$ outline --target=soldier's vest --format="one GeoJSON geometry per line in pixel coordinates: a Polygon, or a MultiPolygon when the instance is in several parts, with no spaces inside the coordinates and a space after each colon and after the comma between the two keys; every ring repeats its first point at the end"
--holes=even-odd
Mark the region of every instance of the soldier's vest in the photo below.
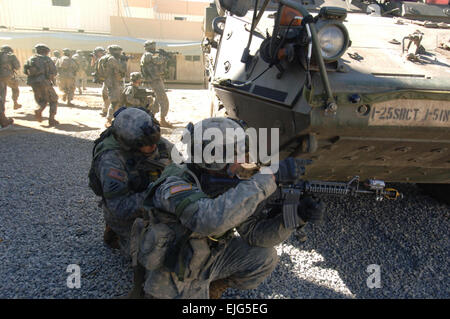
{"type": "Polygon", "coordinates": [[[14,72],[11,65],[10,61],[9,54],[4,52],[0,52],[0,80],[3,80],[8,79],[14,75],[14,72]]]}
{"type": "Polygon", "coordinates": [[[140,66],[141,72],[144,77],[150,79],[155,79],[160,77],[164,72],[164,60],[160,55],[156,53],[147,52],[141,57],[140,66]]]}
{"type": "Polygon", "coordinates": [[[201,266],[206,262],[210,255],[210,246],[219,242],[223,243],[232,237],[233,230],[230,230],[216,238],[209,237],[197,238],[192,238],[192,231],[181,224],[179,220],[180,217],[186,207],[202,198],[208,198],[208,195],[200,191],[194,192],[187,195],[176,207],[174,212],[168,212],[155,208],[153,204],[153,197],[156,190],[169,176],[177,176],[188,182],[199,183],[192,178],[192,172],[188,170],[186,166],[171,164],[165,169],[160,178],[153,183],[147,192],[147,196],[144,202],[144,207],[148,213],[148,220],[139,218],[135,221],[131,233],[130,251],[133,265],[139,264],[143,266],[148,270],[155,270],[160,269],[177,274],[178,280],[182,281],[187,277],[195,277],[201,269],[201,266]],[[195,266],[191,265],[192,258],[195,258],[195,266]]]}
{"type": "Polygon", "coordinates": [[[75,76],[76,71],[75,64],[76,62],[69,57],[65,56],[62,57],[57,60],[57,66],[58,72],[61,77],[71,77],[75,76]]]}
{"type": "Polygon", "coordinates": [[[107,73],[107,69],[106,65],[110,56],[109,54],[105,54],[104,56],[100,57],[100,59],[98,59],[95,66],[95,70],[94,75],[99,82],[102,83],[106,79],[107,73]]]}
{"type": "Polygon", "coordinates": [[[45,59],[45,57],[40,55],[33,55],[27,62],[24,67],[24,73],[28,75],[27,82],[28,85],[38,84],[43,82],[43,81],[47,80],[47,67],[45,59]]]}
{"type": "MultiPolygon", "coordinates": [[[[100,137],[94,141],[91,166],[88,174],[89,182],[89,186],[97,196],[100,196],[104,198],[110,198],[118,195],[116,194],[104,194],[101,183],[95,171],[95,162],[98,157],[106,151],[120,150],[120,146],[119,144],[112,134],[112,128],[110,127],[101,133],[100,137]]],[[[149,183],[157,179],[160,175],[160,168],[152,167],[141,168],[137,166],[137,163],[132,155],[125,152],[121,153],[124,157],[126,162],[126,167],[129,177],[128,190],[135,192],[141,192],[148,188],[149,183]]],[[[162,154],[166,153],[165,145],[161,144],[158,144],[158,151],[162,154]]]]}

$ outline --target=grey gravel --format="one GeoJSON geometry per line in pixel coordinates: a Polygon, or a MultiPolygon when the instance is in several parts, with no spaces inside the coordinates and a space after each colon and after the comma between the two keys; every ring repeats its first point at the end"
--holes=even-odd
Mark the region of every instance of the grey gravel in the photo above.
{"type": "MultiPolygon", "coordinates": [[[[98,130],[57,134],[30,129],[14,128],[0,131],[0,298],[112,298],[126,294],[132,285],[132,271],[128,260],[103,245],[102,238],[104,224],[101,211],[97,206],[98,200],[87,186],[87,175],[91,158],[92,140],[98,136],[98,130]],[[66,284],[67,268],[72,263],[81,267],[81,289],[69,289],[66,284]]],[[[449,207],[421,193],[415,185],[394,185],[406,195],[403,201],[378,203],[364,196],[357,199],[323,196],[329,210],[324,225],[306,225],[308,240],[301,244],[294,235],[284,243],[276,247],[280,258],[278,266],[269,278],[256,289],[247,291],[227,290],[223,298],[450,298],[449,261],[449,207]],[[381,271],[381,288],[367,288],[366,281],[370,274],[366,270],[369,264],[379,264],[381,271]]]]}

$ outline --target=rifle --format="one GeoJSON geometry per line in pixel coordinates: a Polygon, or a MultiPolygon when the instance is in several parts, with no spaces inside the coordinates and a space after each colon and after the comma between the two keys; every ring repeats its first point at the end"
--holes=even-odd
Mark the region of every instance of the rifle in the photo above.
{"type": "MultiPolygon", "coordinates": [[[[312,181],[301,180],[297,183],[293,184],[285,185],[279,183],[276,191],[267,202],[266,207],[282,212],[285,227],[294,229],[302,225],[302,221],[298,214],[298,206],[301,198],[308,195],[321,194],[347,196],[356,196],[362,194],[374,196],[376,201],[381,201],[385,199],[392,200],[402,199],[404,195],[393,188],[387,188],[384,181],[380,180],[370,179],[363,183],[360,182],[359,176],[355,176],[348,182],[312,181]]],[[[234,187],[243,180],[236,178],[229,178],[207,177],[206,181],[213,185],[226,185],[230,187],[234,187]]],[[[305,161],[305,166],[312,162],[305,161]]],[[[305,167],[302,169],[304,175],[305,167]]]]}
{"type": "Polygon", "coordinates": [[[143,88],[137,88],[136,92],[134,95],[134,97],[138,99],[143,100],[147,99],[149,97],[155,97],[155,95],[154,91],[145,89],[143,88]]]}

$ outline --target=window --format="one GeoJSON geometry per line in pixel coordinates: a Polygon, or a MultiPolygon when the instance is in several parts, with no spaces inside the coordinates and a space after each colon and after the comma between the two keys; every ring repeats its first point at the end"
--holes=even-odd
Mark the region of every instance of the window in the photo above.
{"type": "Polygon", "coordinates": [[[186,55],[185,58],[186,61],[192,61],[193,60],[193,56],[189,55],[186,55]]]}
{"type": "Polygon", "coordinates": [[[194,57],[193,55],[193,60],[194,62],[199,61],[200,61],[200,56],[199,55],[195,55],[194,57]]]}
{"type": "Polygon", "coordinates": [[[177,17],[177,16],[173,18],[176,20],[180,21],[184,21],[188,18],[184,17],[177,17]]]}
{"type": "Polygon", "coordinates": [[[70,5],[70,0],[52,0],[52,5],[55,6],[60,6],[69,7],[70,5]]]}

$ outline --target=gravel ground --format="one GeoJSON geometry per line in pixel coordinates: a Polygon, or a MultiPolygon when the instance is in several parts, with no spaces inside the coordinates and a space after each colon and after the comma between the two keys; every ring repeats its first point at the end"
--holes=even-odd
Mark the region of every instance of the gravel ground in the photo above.
{"type": "MultiPolygon", "coordinates": [[[[68,126],[63,130],[26,126],[31,111],[25,109],[23,121],[11,128],[0,130],[0,230],[0,298],[111,298],[126,294],[132,285],[132,271],[128,261],[102,244],[104,224],[101,211],[97,206],[98,200],[87,186],[87,175],[91,161],[92,140],[98,136],[100,127],[68,126]],[[72,264],[80,265],[81,272],[81,289],[69,289],[66,284],[68,274],[67,267],[72,264]]],[[[331,196],[323,197],[328,207],[326,221],[322,226],[307,225],[305,230],[308,236],[307,242],[301,244],[294,235],[286,242],[276,247],[281,260],[272,275],[257,289],[248,291],[226,290],[225,298],[450,298],[449,261],[449,207],[421,193],[415,185],[394,185],[406,195],[403,201],[377,203],[362,197],[355,200],[331,196]],[[371,264],[379,264],[381,288],[368,288],[366,281],[370,274],[366,269],[371,264]]],[[[179,95],[175,89],[168,97],[172,100],[186,101],[186,91],[179,95]]],[[[98,107],[86,111],[98,114],[98,107]]],[[[169,119],[175,119],[175,113],[170,113],[169,119]]]]}

